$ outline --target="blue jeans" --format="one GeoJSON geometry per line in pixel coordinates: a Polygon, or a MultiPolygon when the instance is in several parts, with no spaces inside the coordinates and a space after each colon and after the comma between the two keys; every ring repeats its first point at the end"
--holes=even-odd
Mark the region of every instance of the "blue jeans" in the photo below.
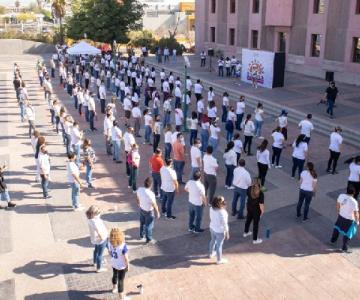
{"type": "Polygon", "coordinates": [[[119,141],[113,141],[113,147],[114,145],[113,154],[113,159],[116,161],[120,161],[121,144],[121,142],[119,141]]]}
{"type": "Polygon", "coordinates": [[[150,139],[152,130],[151,131],[151,126],[147,125],[145,127],[145,141],[146,143],[150,143],[150,139]]]}
{"type": "Polygon", "coordinates": [[[297,206],[297,217],[300,217],[301,215],[301,209],[304,202],[305,201],[304,209],[304,213],[303,218],[304,220],[308,219],[308,214],[311,201],[313,196],[313,192],[311,191],[307,191],[300,189],[299,196],[299,198],[297,206]]]}
{"type": "Polygon", "coordinates": [[[162,213],[165,214],[165,212],[167,217],[171,217],[172,215],[172,207],[174,200],[175,195],[175,191],[173,192],[164,192],[163,190],[162,203],[162,213]]]}
{"type": "Polygon", "coordinates": [[[210,146],[214,147],[213,148],[213,152],[214,154],[217,148],[218,144],[218,141],[219,143],[218,139],[217,139],[210,137],[209,142],[210,146]]]}
{"type": "Polygon", "coordinates": [[[165,128],[169,123],[170,125],[171,119],[170,121],[171,116],[171,113],[165,112],[164,115],[164,122],[163,127],[165,128]]]}
{"type": "Polygon", "coordinates": [[[153,230],[155,217],[154,216],[154,212],[153,210],[148,212],[141,209],[140,210],[140,238],[143,238],[145,232],[146,241],[148,242],[152,240],[152,232],[153,230]]]}
{"type": "Polygon", "coordinates": [[[261,132],[263,121],[257,121],[256,119],[254,123],[255,127],[255,135],[256,137],[260,137],[261,136],[261,132]]]}
{"type": "Polygon", "coordinates": [[[172,147],[171,143],[165,143],[165,159],[171,158],[170,157],[172,149],[172,147]]]}
{"type": "Polygon", "coordinates": [[[43,192],[43,197],[47,197],[48,195],[48,189],[49,179],[48,175],[44,175],[42,174],[40,175],[41,177],[41,184],[43,192]]]}
{"type": "Polygon", "coordinates": [[[203,213],[203,207],[204,206],[200,205],[201,206],[195,205],[189,202],[189,229],[192,230],[199,231],[201,228],[201,224],[203,213]],[[195,226],[194,224],[195,221],[195,226]]]}
{"type": "Polygon", "coordinates": [[[90,119],[89,116],[89,111],[88,106],[84,106],[85,112],[84,111],[85,115],[85,119],[88,123],[90,119]]]}
{"type": "Polygon", "coordinates": [[[194,142],[197,137],[197,130],[191,129],[190,132],[190,145],[193,145],[194,142]]]}
{"type": "Polygon", "coordinates": [[[158,173],[152,172],[153,184],[153,191],[155,195],[155,196],[159,196],[159,191],[161,194],[161,177],[160,173],[158,173]]]}
{"type": "Polygon", "coordinates": [[[72,201],[72,205],[74,208],[78,208],[79,206],[80,189],[80,185],[76,182],[72,182],[74,183],[71,183],[71,187],[72,191],[71,195],[72,201]]]}
{"type": "Polygon", "coordinates": [[[215,249],[217,257],[217,261],[220,261],[222,257],[222,249],[225,238],[225,234],[222,232],[223,233],[218,233],[210,229],[211,237],[211,239],[209,245],[209,255],[211,255],[215,249]]]}
{"type": "Polygon", "coordinates": [[[174,160],[174,169],[176,173],[177,177],[177,181],[180,183],[182,183],[183,182],[182,177],[184,169],[185,163],[185,161],[182,161],[174,160]]]}
{"type": "Polygon", "coordinates": [[[133,189],[131,190],[135,191],[137,190],[137,186],[136,184],[137,182],[138,168],[131,166],[131,168],[129,180],[129,186],[133,189]]]}
{"type": "Polygon", "coordinates": [[[22,103],[19,104],[20,108],[20,112],[21,122],[24,122],[25,116],[25,105],[22,103]]]}
{"type": "Polygon", "coordinates": [[[226,186],[231,187],[232,185],[234,175],[233,174],[235,167],[234,165],[224,165],[226,166],[227,174],[226,172],[225,184],[226,186]]]}
{"type": "Polygon", "coordinates": [[[240,208],[238,212],[238,218],[243,218],[244,216],[243,212],[245,207],[246,200],[247,194],[247,189],[243,189],[238,187],[235,187],[232,203],[232,213],[235,214],[236,214],[237,210],[237,204],[239,196],[240,198],[240,208]]]}
{"type": "Polygon", "coordinates": [[[96,244],[94,249],[93,256],[93,261],[94,265],[96,262],[96,267],[98,271],[101,268],[103,253],[107,245],[108,241],[108,239],[106,239],[103,243],[99,244],[96,244]]]}
{"type": "Polygon", "coordinates": [[[81,156],[81,145],[79,144],[75,145],[73,145],[74,151],[74,152],[76,155],[76,162],[77,166],[80,166],[81,156]]]}
{"type": "Polygon", "coordinates": [[[86,181],[88,185],[91,185],[92,181],[92,167],[91,167],[89,162],[86,161],[85,163],[86,171],[86,181]]]}
{"type": "Polygon", "coordinates": [[[10,196],[8,192],[8,190],[4,190],[6,191],[0,192],[0,201],[4,201],[9,202],[11,201],[10,196]]]}
{"type": "Polygon", "coordinates": [[[333,116],[333,110],[335,102],[334,100],[330,99],[329,98],[327,102],[328,106],[326,112],[331,116],[333,116]]]}
{"type": "Polygon", "coordinates": [[[233,130],[231,131],[227,130],[226,134],[226,138],[227,142],[230,142],[233,138],[233,130]]]}
{"type": "Polygon", "coordinates": [[[201,132],[201,142],[202,146],[201,148],[202,152],[206,152],[206,149],[208,145],[209,141],[209,134],[208,130],[206,130],[202,129],[201,132]]]}

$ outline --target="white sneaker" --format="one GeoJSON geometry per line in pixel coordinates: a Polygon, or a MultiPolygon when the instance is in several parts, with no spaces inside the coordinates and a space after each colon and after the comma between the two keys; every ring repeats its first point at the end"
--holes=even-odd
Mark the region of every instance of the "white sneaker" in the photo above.
{"type": "Polygon", "coordinates": [[[236,188],[232,186],[231,186],[227,188],[230,190],[232,190],[236,188]]]}
{"type": "Polygon", "coordinates": [[[249,231],[248,233],[244,233],[243,236],[245,238],[253,234],[252,233],[252,232],[249,231]]]}
{"type": "Polygon", "coordinates": [[[212,253],[207,256],[210,258],[214,258],[216,256],[216,252],[214,250],[212,253]]]}
{"type": "Polygon", "coordinates": [[[282,168],[282,166],[280,165],[276,166],[274,167],[276,168],[282,168]]]}
{"type": "Polygon", "coordinates": [[[102,268],[96,270],[97,273],[102,273],[107,271],[107,269],[102,267],[102,268]]]}
{"type": "Polygon", "coordinates": [[[258,237],[258,239],[253,241],[253,244],[261,244],[263,242],[261,238],[260,240],[258,237]]]}
{"type": "Polygon", "coordinates": [[[226,185],[225,184],[225,189],[229,189],[230,188],[226,185]]]}
{"type": "Polygon", "coordinates": [[[112,293],[115,294],[119,293],[118,292],[118,290],[117,285],[113,285],[112,293]]]}
{"type": "Polygon", "coordinates": [[[217,263],[218,265],[223,264],[229,263],[228,262],[228,260],[224,258],[220,259],[222,260],[217,261],[217,263]]]}
{"type": "Polygon", "coordinates": [[[77,212],[85,210],[84,209],[84,207],[82,206],[78,206],[80,207],[74,208],[74,211],[78,211],[77,212]]]}

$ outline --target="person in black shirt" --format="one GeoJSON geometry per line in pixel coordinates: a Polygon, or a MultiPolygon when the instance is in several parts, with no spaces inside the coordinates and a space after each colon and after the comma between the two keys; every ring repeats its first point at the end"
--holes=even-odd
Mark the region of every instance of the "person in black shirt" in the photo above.
{"type": "Polygon", "coordinates": [[[13,85],[16,92],[16,96],[18,101],[20,100],[20,95],[21,79],[17,76],[19,75],[16,75],[14,80],[13,81],[13,85]]]}
{"type": "MultiPolygon", "coordinates": [[[[8,191],[7,186],[5,182],[4,176],[4,172],[7,168],[6,164],[2,165],[4,166],[0,166],[0,201],[5,201],[7,202],[7,206],[9,208],[14,207],[17,205],[11,201],[10,198],[8,191]]],[[[6,208],[6,207],[0,206],[0,208],[6,208]]]]}
{"type": "Polygon", "coordinates": [[[248,189],[247,194],[248,198],[247,203],[247,215],[245,224],[245,228],[243,236],[244,237],[250,236],[252,233],[249,229],[251,222],[253,222],[253,244],[258,244],[262,243],[262,239],[258,238],[258,230],[260,219],[264,212],[264,195],[261,189],[261,185],[259,179],[255,178],[252,184],[248,189]]]}
{"type": "Polygon", "coordinates": [[[328,115],[329,113],[330,118],[333,118],[333,111],[335,103],[336,98],[339,92],[338,91],[337,87],[335,86],[335,82],[332,81],[327,89],[326,89],[325,93],[325,97],[328,106],[326,111],[328,115]]]}

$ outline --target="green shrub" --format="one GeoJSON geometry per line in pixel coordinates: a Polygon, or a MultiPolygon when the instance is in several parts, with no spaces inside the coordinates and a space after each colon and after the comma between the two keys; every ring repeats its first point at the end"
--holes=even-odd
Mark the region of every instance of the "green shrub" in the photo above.
{"type": "Polygon", "coordinates": [[[141,31],[130,32],[128,35],[130,41],[127,46],[138,48],[145,46],[147,49],[151,49],[155,46],[156,40],[152,33],[152,32],[145,30],[141,31]]]}
{"type": "Polygon", "coordinates": [[[159,48],[163,49],[167,46],[170,50],[175,49],[177,50],[177,55],[182,55],[185,51],[186,50],[184,45],[180,44],[175,38],[162,38],[156,42],[152,48],[150,48],[152,53],[155,53],[157,48],[159,48]]]}

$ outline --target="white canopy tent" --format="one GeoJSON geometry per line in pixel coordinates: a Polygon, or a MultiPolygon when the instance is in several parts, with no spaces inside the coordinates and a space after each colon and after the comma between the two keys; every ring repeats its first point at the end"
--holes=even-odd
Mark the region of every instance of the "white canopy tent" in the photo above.
{"type": "Polygon", "coordinates": [[[70,48],[67,50],[68,54],[73,55],[94,55],[101,54],[101,50],[95,47],[94,47],[83,41],[74,45],[70,48]]]}

